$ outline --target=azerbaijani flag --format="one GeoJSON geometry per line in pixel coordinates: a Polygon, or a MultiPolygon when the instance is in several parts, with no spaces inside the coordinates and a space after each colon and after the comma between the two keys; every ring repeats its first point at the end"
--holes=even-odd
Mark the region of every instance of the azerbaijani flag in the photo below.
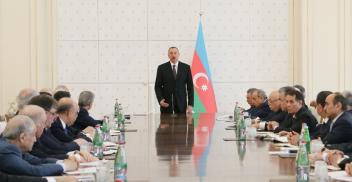
{"type": "Polygon", "coordinates": [[[210,69],[208,64],[208,60],[205,46],[203,33],[202,29],[202,25],[201,20],[199,23],[198,32],[194,54],[192,64],[192,73],[194,88],[194,107],[193,109],[195,113],[213,113],[217,112],[217,107],[213,88],[211,78],[211,74],[210,69]]]}

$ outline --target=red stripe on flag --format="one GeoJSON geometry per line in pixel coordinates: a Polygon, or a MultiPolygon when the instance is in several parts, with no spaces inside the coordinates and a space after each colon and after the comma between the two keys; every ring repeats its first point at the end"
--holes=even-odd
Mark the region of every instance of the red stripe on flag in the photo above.
{"type": "Polygon", "coordinates": [[[213,113],[217,112],[217,110],[214,93],[212,84],[208,74],[207,73],[196,51],[194,51],[194,53],[192,65],[192,73],[194,88],[198,95],[207,113],[213,113]]]}

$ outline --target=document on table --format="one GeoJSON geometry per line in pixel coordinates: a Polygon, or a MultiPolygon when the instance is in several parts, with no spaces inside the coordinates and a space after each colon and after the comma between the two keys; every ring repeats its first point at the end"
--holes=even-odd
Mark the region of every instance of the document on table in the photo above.
{"type": "Polygon", "coordinates": [[[71,175],[86,174],[91,174],[96,173],[96,167],[88,167],[86,168],[79,168],[79,169],[75,171],[65,172],[67,174],[71,175]]]}
{"type": "Polygon", "coordinates": [[[344,171],[336,171],[332,172],[329,172],[328,175],[333,179],[344,181],[352,182],[352,176],[346,175],[348,174],[344,171]]]}
{"type": "Polygon", "coordinates": [[[80,165],[78,166],[83,167],[92,167],[97,166],[103,164],[104,164],[108,161],[106,160],[99,160],[97,161],[92,162],[88,162],[80,163],[80,165]]]}
{"type": "Polygon", "coordinates": [[[272,133],[268,133],[268,136],[279,142],[286,143],[288,143],[288,140],[286,136],[280,136],[276,134],[272,133]]]}

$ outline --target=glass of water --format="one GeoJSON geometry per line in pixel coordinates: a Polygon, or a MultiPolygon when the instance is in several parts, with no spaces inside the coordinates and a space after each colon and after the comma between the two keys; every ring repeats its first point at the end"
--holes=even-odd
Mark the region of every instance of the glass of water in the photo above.
{"type": "Polygon", "coordinates": [[[327,182],[329,181],[328,172],[327,163],[326,165],[325,161],[316,161],[314,167],[315,165],[315,169],[314,173],[315,171],[316,181],[319,182],[327,182]]]}

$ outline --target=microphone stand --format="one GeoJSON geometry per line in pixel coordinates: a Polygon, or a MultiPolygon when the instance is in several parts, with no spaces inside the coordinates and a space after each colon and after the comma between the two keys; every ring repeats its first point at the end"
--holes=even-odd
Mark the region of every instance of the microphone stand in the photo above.
{"type": "Polygon", "coordinates": [[[175,117],[176,117],[176,115],[174,109],[174,99],[173,95],[175,94],[170,95],[172,96],[171,100],[172,108],[172,115],[170,116],[175,117]]]}

